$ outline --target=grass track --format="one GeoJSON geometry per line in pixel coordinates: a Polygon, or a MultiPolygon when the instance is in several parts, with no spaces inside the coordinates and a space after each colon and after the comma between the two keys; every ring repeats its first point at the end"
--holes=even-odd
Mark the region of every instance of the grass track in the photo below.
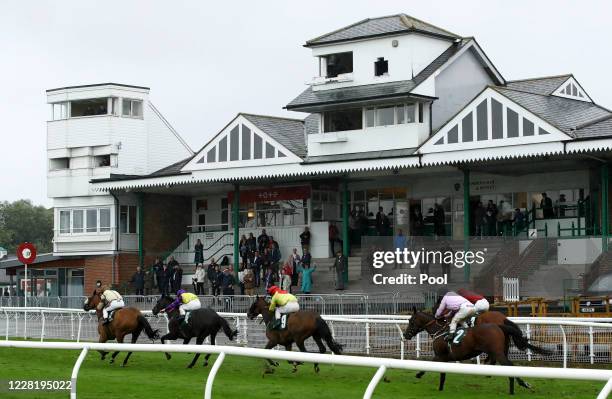
{"type": "MultiPolygon", "coordinates": [[[[274,374],[262,378],[262,361],[239,357],[227,356],[217,376],[213,389],[213,397],[225,399],[268,399],[272,398],[295,399],[330,399],[361,398],[375,370],[371,368],[322,365],[320,375],[315,375],[311,364],[304,364],[296,374],[291,374],[291,366],[283,362],[274,374]]],[[[202,398],[205,380],[216,356],[212,356],[210,365],[204,369],[201,362],[191,370],[185,368],[193,356],[188,354],[173,354],[172,360],[167,361],[161,353],[134,353],[126,369],[100,360],[98,352],[90,352],[82,366],[78,381],[78,398],[83,399],[118,398],[122,399],[191,398],[202,398]]],[[[511,397],[507,394],[507,378],[489,378],[477,376],[447,375],[445,391],[441,393],[437,391],[438,375],[430,373],[418,381],[414,376],[415,372],[391,370],[385,375],[392,381],[388,383],[381,382],[375,392],[374,398],[439,399],[444,398],[463,399],[511,397]]],[[[50,379],[68,379],[79,351],[19,349],[0,348],[0,379],[5,388],[7,379],[45,380],[50,379]]],[[[518,387],[514,398],[546,399],[567,398],[594,398],[605,383],[578,381],[527,379],[535,388],[532,392],[518,387]]],[[[69,392],[12,392],[0,391],[0,399],[23,399],[37,398],[44,399],[67,398],[69,392]]],[[[125,355],[121,353],[117,358],[120,363],[125,355]]]]}

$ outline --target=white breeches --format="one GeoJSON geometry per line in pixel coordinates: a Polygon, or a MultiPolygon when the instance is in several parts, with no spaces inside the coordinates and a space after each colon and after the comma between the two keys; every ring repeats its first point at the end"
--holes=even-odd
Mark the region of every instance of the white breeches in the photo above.
{"type": "Polygon", "coordinates": [[[484,298],[479,300],[474,304],[475,312],[478,314],[483,313],[489,310],[489,303],[487,299],[484,298]]]}
{"type": "Polygon", "coordinates": [[[125,307],[124,301],[122,300],[112,300],[103,310],[103,316],[105,319],[108,318],[108,315],[111,311],[119,309],[125,307]]]}
{"type": "Polygon", "coordinates": [[[180,305],[179,308],[179,312],[182,317],[186,314],[186,311],[192,311],[201,308],[201,304],[199,299],[195,299],[185,304],[180,305]]]}
{"type": "Polygon", "coordinates": [[[456,330],[458,323],[465,323],[465,320],[474,315],[475,315],[475,310],[474,305],[468,302],[464,302],[455,314],[451,320],[449,328],[449,332],[454,334],[456,330]]]}
{"type": "Polygon", "coordinates": [[[275,315],[276,319],[280,319],[281,315],[282,314],[286,314],[295,312],[299,311],[299,303],[295,301],[291,301],[293,302],[288,302],[286,305],[277,307],[275,310],[275,315]]]}

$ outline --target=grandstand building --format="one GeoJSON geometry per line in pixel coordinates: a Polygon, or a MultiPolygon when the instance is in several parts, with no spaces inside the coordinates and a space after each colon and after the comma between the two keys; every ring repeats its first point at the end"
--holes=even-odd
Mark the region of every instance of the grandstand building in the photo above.
{"type": "MultiPolygon", "coordinates": [[[[427,213],[437,205],[444,209],[444,234],[456,245],[479,245],[474,214],[479,202],[501,204],[525,214],[524,225],[509,224],[494,234],[515,238],[511,244],[491,248],[505,259],[544,250],[550,255],[544,264],[524,259],[524,264],[489,266],[488,274],[514,275],[524,279],[554,265],[565,265],[573,279],[595,281],[590,269],[605,270],[609,228],[608,164],[612,159],[612,112],[595,102],[573,74],[509,80],[497,69],[475,38],[462,36],[404,14],[367,19],[307,41],[303,47],[312,52],[314,76],[306,89],[287,102],[286,109],[300,114],[295,119],[240,113],[231,120],[196,151],[192,151],[148,99],[149,88],[109,83],[47,90],[52,117],[47,123],[48,185],[55,209],[54,258],[34,266],[43,278],[57,279],[50,291],[56,295],[78,295],[91,290],[97,278],[120,285],[130,279],[136,265],[150,264],[154,257],[174,255],[188,270],[197,238],[205,244],[204,258],[237,257],[237,239],[252,231],[256,237],[263,228],[279,242],[284,259],[299,245],[299,235],[307,225],[312,232],[311,253],[322,265],[330,256],[329,223],[337,224],[349,262],[349,282],[365,278],[358,257],[364,236],[380,235],[373,225],[380,207],[391,223],[386,235],[433,235],[427,213]],[[355,239],[350,212],[363,213],[368,222],[355,239]],[[542,192],[551,200],[554,210],[543,209],[542,192]],[[413,223],[420,213],[425,217],[422,229],[413,223]]],[[[488,270],[472,271],[471,280],[483,278],[488,270]]],[[[14,265],[8,271],[20,279],[23,271],[14,265]]]]}

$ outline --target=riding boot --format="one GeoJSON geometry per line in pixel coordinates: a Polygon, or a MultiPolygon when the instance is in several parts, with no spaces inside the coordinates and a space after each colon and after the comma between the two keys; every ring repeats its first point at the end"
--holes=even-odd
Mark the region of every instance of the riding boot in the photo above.
{"type": "Polygon", "coordinates": [[[103,321],[103,323],[101,324],[105,325],[109,324],[110,321],[109,318],[104,318],[103,321]]]}
{"type": "Polygon", "coordinates": [[[456,332],[449,332],[444,338],[445,341],[449,343],[454,339],[455,333],[456,332]]]}

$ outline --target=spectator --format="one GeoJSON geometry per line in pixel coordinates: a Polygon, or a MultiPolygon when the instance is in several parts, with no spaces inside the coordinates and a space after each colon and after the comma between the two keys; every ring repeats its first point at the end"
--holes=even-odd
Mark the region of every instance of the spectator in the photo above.
{"type": "MultiPolygon", "coordinates": [[[[182,285],[182,279],[183,271],[178,262],[174,261],[175,262],[173,266],[171,277],[171,283],[170,281],[172,292],[174,293],[180,289],[182,285]]],[[[169,264],[170,266],[170,261],[169,264]]]]}
{"type": "Polygon", "coordinates": [[[369,221],[364,210],[360,209],[357,215],[358,226],[359,232],[359,238],[363,237],[361,236],[367,235],[369,227],[369,221]]]}
{"type": "Polygon", "coordinates": [[[293,271],[293,268],[290,262],[292,258],[291,258],[286,262],[285,263],[281,271],[281,289],[290,292],[291,288],[291,283],[293,271]]]}
{"type": "Polygon", "coordinates": [[[390,222],[389,217],[384,213],[383,208],[381,205],[376,215],[376,228],[379,236],[385,236],[389,234],[390,222]]]}
{"type": "Polygon", "coordinates": [[[160,257],[155,257],[155,262],[152,266],[154,273],[154,286],[159,289],[159,285],[158,276],[160,272],[163,268],[163,262],[160,257]]]}
{"type": "Polygon", "coordinates": [[[144,295],[148,296],[153,295],[153,288],[155,285],[155,280],[156,270],[154,265],[151,265],[150,267],[146,269],[144,279],[144,295]]]}
{"type": "Polygon", "coordinates": [[[341,248],[342,248],[342,241],[339,237],[339,232],[335,222],[330,222],[328,229],[328,233],[330,246],[332,257],[335,252],[335,243],[337,242],[339,243],[341,248]]]}
{"type": "Polygon", "coordinates": [[[244,289],[246,295],[253,296],[255,293],[255,277],[252,269],[246,269],[243,279],[244,289]]]}
{"type": "Polygon", "coordinates": [[[220,295],[221,291],[220,289],[221,285],[221,281],[222,274],[220,271],[220,266],[215,263],[210,263],[208,273],[208,278],[210,282],[212,295],[216,296],[220,295]]]}
{"type": "Polygon", "coordinates": [[[244,276],[246,272],[246,271],[245,267],[241,265],[238,274],[238,282],[240,289],[240,295],[244,295],[245,293],[244,280],[244,276]]]}
{"type": "Polygon", "coordinates": [[[496,226],[497,210],[496,205],[495,205],[492,200],[489,200],[487,206],[485,216],[487,235],[490,236],[497,236],[496,230],[496,226]]]}
{"type": "Polygon", "coordinates": [[[300,241],[302,249],[302,253],[304,253],[304,250],[308,250],[310,247],[311,234],[308,226],[306,226],[303,231],[300,235],[300,241]]]}
{"type": "Polygon", "coordinates": [[[260,253],[264,254],[264,249],[268,248],[269,242],[269,238],[267,234],[265,229],[262,229],[262,232],[257,238],[258,249],[260,253]]]}
{"type": "Polygon", "coordinates": [[[420,209],[415,207],[413,213],[412,222],[413,236],[419,237],[423,236],[424,224],[423,216],[420,209]]]}
{"type": "Polygon", "coordinates": [[[278,242],[275,241],[272,236],[269,236],[270,242],[269,240],[270,250],[270,261],[274,271],[277,272],[280,270],[279,268],[282,255],[279,247],[278,242]]]}
{"type": "Polygon", "coordinates": [[[335,269],[335,290],[344,290],[344,272],[347,266],[347,258],[343,255],[341,251],[337,251],[336,258],[334,264],[329,269],[335,269]]]}
{"type": "Polygon", "coordinates": [[[474,222],[475,230],[474,235],[477,237],[481,237],[486,234],[485,230],[486,222],[486,211],[482,203],[480,200],[474,209],[474,222]]]}
{"type": "Polygon", "coordinates": [[[354,245],[359,243],[359,226],[356,209],[354,209],[350,212],[349,217],[349,241],[351,245],[354,245]]]}
{"type": "Polygon", "coordinates": [[[206,273],[204,269],[202,264],[196,266],[194,277],[196,287],[195,291],[196,295],[205,295],[205,290],[204,288],[206,279],[207,279],[206,273]]]}
{"type": "Polygon", "coordinates": [[[229,257],[226,254],[222,259],[220,265],[222,268],[230,265],[229,257]]]}
{"type": "Polygon", "coordinates": [[[312,277],[312,273],[316,270],[316,266],[310,267],[310,265],[305,265],[304,267],[300,266],[298,270],[302,274],[301,285],[301,290],[303,294],[310,294],[312,290],[312,286],[313,282],[312,277]]]}
{"type": "Polygon", "coordinates": [[[245,235],[242,235],[242,236],[239,243],[239,252],[241,260],[241,265],[244,267],[242,268],[246,267],[247,263],[249,249],[247,239],[245,235]]]}
{"type": "Polygon", "coordinates": [[[251,263],[251,266],[253,271],[255,282],[255,286],[258,287],[260,286],[261,275],[263,263],[263,259],[260,255],[259,251],[255,251],[253,259],[251,263]]]}
{"type": "Polygon", "coordinates": [[[235,280],[228,267],[226,267],[221,275],[221,289],[224,296],[229,296],[234,295],[234,290],[235,280]]]}
{"type": "Polygon", "coordinates": [[[445,241],[440,249],[441,254],[442,252],[441,266],[442,274],[447,276],[447,281],[450,282],[451,280],[451,267],[453,264],[452,258],[453,260],[455,258],[454,253],[455,252],[448,241],[445,241]],[[448,255],[450,252],[450,256],[448,255]]]}
{"type": "Polygon", "coordinates": [[[565,194],[560,194],[559,198],[555,203],[555,207],[557,212],[557,216],[560,218],[566,217],[565,216],[567,204],[566,206],[566,198],[565,194]]]}
{"type": "Polygon", "coordinates": [[[434,234],[438,237],[442,237],[446,235],[445,226],[445,213],[443,208],[440,204],[436,203],[434,205],[433,224],[434,222],[434,234]]]}
{"type": "Polygon", "coordinates": [[[253,234],[254,233],[249,233],[249,237],[247,239],[247,245],[249,253],[249,259],[252,260],[256,251],[257,251],[257,242],[253,234]]]}
{"type": "Polygon", "coordinates": [[[540,206],[542,210],[544,219],[554,218],[554,210],[552,201],[547,195],[544,191],[543,193],[541,193],[542,198],[540,202],[540,206]]]}
{"type": "Polygon", "coordinates": [[[172,271],[167,264],[162,264],[162,268],[158,270],[157,278],[158,284],[158,288],[161,295],[168,295],[170,290],[170,279],[172,271]]]}
{"type": "MultiPolygon", "coordinates": [[[[404,237],[403,231],[402,229],[398,229],[398,234],[395,236],[394,240],[394,244],[395,250],[399,250],[401,253],[406,247],[407,249],[407,239],[405,235],[404,237]]],[[[397,268],[400,266],[396,263],[393,268],[397,268]]]]}
{"type": "Polygon", "coordinates": [[[276,281],[275,273],[273,271],[271,267],[267,267],[265,276],[264,277],[264,282],[266,291],[267,291],[269,287],[275,285],[276,281]]]}
{"type": "Polygon", "coordinates": [[[144,286],[145,274],[140,266],[138,266],[135,273],[133,274],[131,279],[130,282],[133,286],[135,290],[135,295],[144,295],[144,286]]]}
{"type": "Polygon", "coordinates": [[[203,265],[203,252],[204,248],[202,243],[200,239],[197,239],[196,243],[194,247],[195,253],[194,262],[196,267],[199,265],[203,265]]]}
{"type": "Polygon", "coordinates": [[[519,208],[515,208],[513,219],[514,225],[516,231],[519,232],[523,230],[525,226],[525,215],[523,211],[519,208]]]}
{"type": "Polygon", "coordinates": [[[294,248],[292,254],[290,258],[290,262],[292,266],[292,269],[293,273],[291,279],[291,286],[296,286],[298,285],[299,275],[298,268],[301,260],[296,248],[294,248]]]}
{"type": "Polygon", "coordinates": [[[312,259],[312,257],[309,251],[307,250],[302,257],[301,260],[302,265],[310,267],[312,259]]]}

